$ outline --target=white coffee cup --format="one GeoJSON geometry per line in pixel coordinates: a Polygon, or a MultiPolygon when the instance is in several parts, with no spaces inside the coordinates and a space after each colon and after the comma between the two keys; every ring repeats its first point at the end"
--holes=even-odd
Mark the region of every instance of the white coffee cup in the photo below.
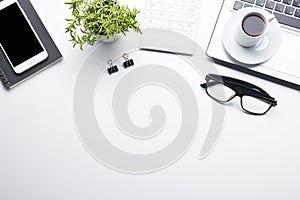
{"type": "Polygon", "coordinates": [[[237,30],[235,35],[235,39],[237,43],[244,47],[252,47],[261,42],[268,30],[270,22],[276,17],[274,15],[261,10],[256,8],[252,8],[254,9],[249,9],[249,12],[245,13],[243,17],[239,20],[238,26],[239,26],[237,30]]]}

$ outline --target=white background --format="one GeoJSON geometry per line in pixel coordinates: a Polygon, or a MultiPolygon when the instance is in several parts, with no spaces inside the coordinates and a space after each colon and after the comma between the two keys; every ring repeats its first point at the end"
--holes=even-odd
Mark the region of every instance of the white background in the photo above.
{"type": "MultiPolygon", "coordinates": [[[[86,199],[99,199],[108,200],[113,199],[144,200],[189,199],[187,200],[212,199],[252,199],[279,199],[300,199],[299,185],[300,175],[300,128],[299,121],[300,105],[300,92],[263,80],[219,66],[218,67],[221,74],[243,79],[262,87],[278,100],[278,106],[274,108],[265,116],[260,117],[248,115],[241,112],[238,101],[226,107],[226,118],[221,138],[213,152],[204,161],[198,158],[205,135],[199,135],[194,143],[185,156],[169,168],[156,173],[144,175],[132,175],[116,172],[100,164],[88,154],[82,145],[76,132],[73,120],[73,93],[75,82],[81,66],[92,48],[87,48],[83,51],[73,48],[68,41],[69,35],[64,33],[66,25],[65,18],[69,17],[70,13],[67,6],[60,0],[51,0],[44,1],[32,0],[34,6],[51,35],[64,56],[63,61],[53,66],[10,91],[0,90],[0,200],[20,199],[25,200],[68,199],[77,200],[86,199]]],[[[222,1],[201,1],[200,21],[198,42],[202,47],[206,48],[222,1]]],[[[146,3],[142,0],[123,0],[122,2],[138,8],[143,11],[146,3]]],[[[210,112],[209,108],[200,112],[210,112]]],[[[205,94],[202,98],[209,98],[205,94]]],[[[142,21],[143,15],[138,18],[142,21]]]]}

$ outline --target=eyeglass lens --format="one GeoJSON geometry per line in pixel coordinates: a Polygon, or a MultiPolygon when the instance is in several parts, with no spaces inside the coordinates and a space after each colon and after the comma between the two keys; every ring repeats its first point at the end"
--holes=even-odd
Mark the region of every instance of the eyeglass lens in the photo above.
{"type": "Polygon", "coordinates": [[[230,100],[235,96],[236,92],[230,88],[214,80],[210,79],[207,83],[207,93],[213,98],[221,102],[226,102],[230,100]]]}
{"type": "Polygon", "coordinates": [[[270,103],[260,99],[250,96],[243,96],[241,101],[242,107],[246,111],[258,114],[262,114],[269,110],[269,109],[271,105],[270,103]]]}

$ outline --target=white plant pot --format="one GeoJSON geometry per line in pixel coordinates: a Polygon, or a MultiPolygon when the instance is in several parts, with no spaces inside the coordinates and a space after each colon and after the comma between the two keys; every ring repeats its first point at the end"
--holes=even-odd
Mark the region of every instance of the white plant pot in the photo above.
{"type": "Polygon", "coordinates": [[[112,37],[108,38],[104,36],[101,36],[99,39],[99,41],[107,43],[113,42],[117,40],[116,38],[112,37]]]}

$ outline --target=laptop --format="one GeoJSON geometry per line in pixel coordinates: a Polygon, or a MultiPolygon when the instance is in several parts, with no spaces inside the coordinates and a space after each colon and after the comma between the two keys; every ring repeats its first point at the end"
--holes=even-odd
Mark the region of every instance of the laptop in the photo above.
{"type": "Polygon", "coordinates": [[[259,77],[295,89],[300,90],[300,0],[223,0],[223,4],[220,11],[218,18],[207,49],[206,51],[207,55],[213,59],[215,63],[259,77]],[[256,7],[267,11],[275,15],[276,18],[280,24],[281,34],[281,42],[278,51],[268,60],[261,64],[253,65],[248,65],[238,61],[230,56],[225,49],[223,43],[223,38],[224,30],[232,32],[234,30],[227,30],[228,28],[226,23],[234,13],[247,7],[256,7]]]}

